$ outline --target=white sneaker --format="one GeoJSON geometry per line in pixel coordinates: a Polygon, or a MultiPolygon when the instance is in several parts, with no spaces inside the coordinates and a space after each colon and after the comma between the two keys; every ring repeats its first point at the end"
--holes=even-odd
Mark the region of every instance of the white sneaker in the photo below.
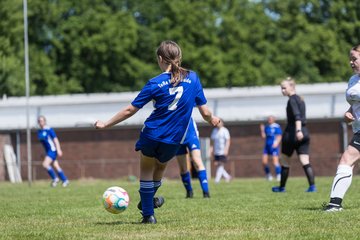
{"type": "Polygon", "coordinates": [[[277,174],[276,179],[278,181],[282,180],[281,179],[281,174],[277,174]]]}
{"type": "Polygon", "coordinates": [[[271,174],[268,174],[266,177],[266,178],[268,181],[272,181],[273,179],[273,178],[271,174]]]}
{"type": "Polygon", "coordinates": [[[51,187],[56,187],[59,181],[59,179],[56,179],[51,182],[51,187]]]}
{"type": "Polygon", "coordinates": [[[67,187],[68,186],[70,182],[67,180],[66,181],[62,183],[62,185],[63,187],[67,187]]]}

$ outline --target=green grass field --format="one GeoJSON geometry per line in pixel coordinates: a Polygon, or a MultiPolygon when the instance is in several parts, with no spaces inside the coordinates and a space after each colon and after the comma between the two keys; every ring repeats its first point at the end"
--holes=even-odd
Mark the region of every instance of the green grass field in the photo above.
{"type": "Polygon", "coordinates": [[[185,199],[185,192],[180,181],[170,180],[165,180],[158,194],[164,196],[166,201],[162,208],[156,209],[157,225],[140,225],[141,216],[136,207],[139,200],[138,187],[138,182],[129,182],[122,180],[88,180],[72,181],[68,188],[49,188],[49,182],[41,181],[34,182],[30,188],[27,183],[21,184],[0,183],[0,239],[278,239],[360,239],[360,177],[355,177],[352,185],[344,201],[344,212],[326,213],[321,211],[322,203],[328,201],[329,189],[333,178],[317,178],[318,193],[304,193],[308,183],[305,178],[298,178],[290,177],[288,182],[287,193],[272,193],[271,188],[275,183],[267,182],[263,179],[237,179],[229,183],[214,184],[210,181],[211,199],[203,199],[198,181],[193,180],[194,194],[194,199],[185,199]],[[114,185],[121,186],[127,190],[131,198],[129,208],[124,212],[118,215],[111,214],[104,210],[101,203],[101,197],[104,190],[108,187],[114,185]]]}

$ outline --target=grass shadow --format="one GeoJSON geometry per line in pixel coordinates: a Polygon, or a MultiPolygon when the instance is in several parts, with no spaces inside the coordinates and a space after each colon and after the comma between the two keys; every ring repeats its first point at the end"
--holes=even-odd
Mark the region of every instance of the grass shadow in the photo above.
{"type": "Polygon", "coordinates": [[[107,226],[122,225],[137,224],[142,224],[139,222],[134,222],[118,221],[114,221],[112,222],[96,222],[95,225],[103,225],[107,226]]]}
{"type": "Polygon", "coordinates": [[[314,211],[319,211],[319,212],[323,211],[323,207],[319,206],[321,207],[309,207],[299,208],[303,210],[314,211]]]}

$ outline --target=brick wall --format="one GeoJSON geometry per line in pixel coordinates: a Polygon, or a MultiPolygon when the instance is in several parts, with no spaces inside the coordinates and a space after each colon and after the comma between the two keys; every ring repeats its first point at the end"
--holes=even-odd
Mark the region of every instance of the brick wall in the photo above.
{"type": "MultiPolygon", "coordinates": [[[[139,154],[134,151],[134,146],[139,134],[141,126],[135,127],[120,127],[107,130],[81,129],[55,129],[60,140],[64,155],[59,162],[70,179],[85,178],[113,178],[126,177],[130,175],[139,176],[139,154]]],[[[260,177],[264,176],[261,161],[263,140],[260,136],[259,123],[226,123],[231,135],[230,160],[226,166],[234,177],[260,177]]],[[[308,126],[311,135],[310,160],[314,168],[315,174],[319,176],[334,176],[338,160],[342,151],[342,134],[341,125],[338,120],[309,121],[308,126]]],[[[33,179],[48,179],[47,172],[41,168],[41,162],[44,156],[43,150],[36,138],[36,132],[34,130],[32,139],[33,179]]],[[[27,178],[26,135],[23,131],[20,135],[20,143],[23,180],[27,178]]],[[[165,176],[169,178],[178,178],[178,172],[177,161],[169,161],[165,176]]],[[[304,176],[303,170],[297,159],[293,157],[290,176],[304,176]]],[[[212,129],[209,125],[199,125],[200,137],[209,137],[212,129]]],[[[15,133],[11,133],[11,138],[15,149],[15,133]]],[[[214,169],[212,165],[212,176],[214,176],[214,169]]],[[[279,122],[283,128],[285,123],[279,122]]],[[[349,129],[349,137],[353,136],[349,129]]]]}

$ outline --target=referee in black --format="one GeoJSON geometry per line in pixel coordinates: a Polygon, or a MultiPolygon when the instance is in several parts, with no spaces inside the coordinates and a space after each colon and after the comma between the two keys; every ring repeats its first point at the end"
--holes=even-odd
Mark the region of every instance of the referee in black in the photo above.
{"type": "Polygon", "coordinates": [[[280,162],[281,164],[281,176],[280,185],[272,188],[272,192],[286,192],[285,188],[289,173],[290,165],[290,158],[295,150],[302,165],[308,180],[309,187],[305,192],[317,192],[314,179],[314,173],[309,161],[309,152],[310,138],[308,130],[306,126],[306,109],[304,100],[300,96],[296,94],[295,85],[295,81],[290,76],[281,82],[281,90],[283,95],[289,97],[286,108],[287,118],[287,125],[282,137],[282,145],[280,162]]]}

